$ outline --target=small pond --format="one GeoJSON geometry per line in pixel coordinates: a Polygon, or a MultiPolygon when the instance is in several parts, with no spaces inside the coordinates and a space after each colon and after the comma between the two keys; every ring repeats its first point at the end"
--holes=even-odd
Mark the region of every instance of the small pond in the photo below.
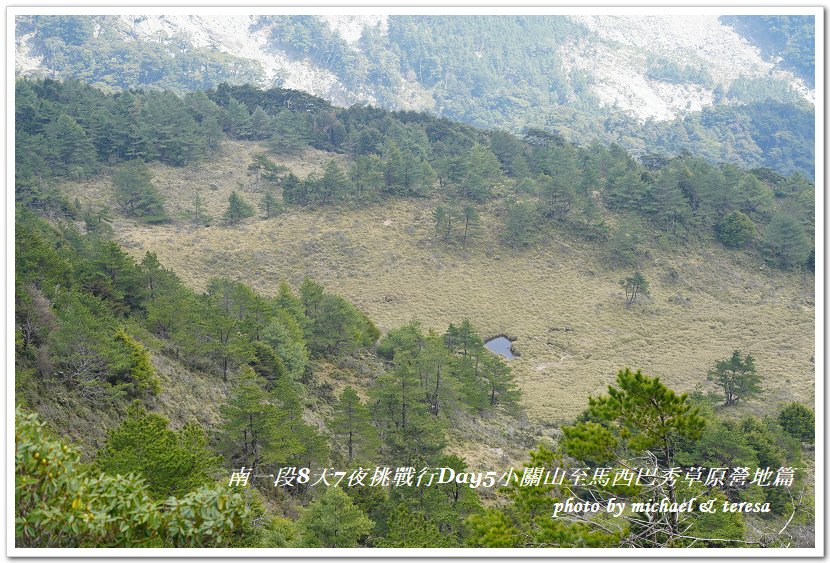
{"type": "Polygon", "coordinates": [[[512,342],[507,338],[503,336],[498,336],[485,342],[485,347],[489,350],[509,360],[515,357],[511,350],[512,342]]]}

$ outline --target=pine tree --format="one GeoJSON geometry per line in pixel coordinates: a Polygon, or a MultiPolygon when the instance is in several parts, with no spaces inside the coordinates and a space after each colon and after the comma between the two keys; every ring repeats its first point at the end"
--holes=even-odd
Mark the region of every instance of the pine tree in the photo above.
{"type": "Polygon", "coordinates": [[[531,206],[525,202],[518,201],[509,204],[505,224],[505,228],[503,236],[504,241],[511,246],[514,250],[528,246],[530,241],[534,224],[533,213],[531,206]]]}
{"type": "Polygon", "coordinates": [[[266,189],[260,203],[260,209],[262,209],[265,214],[265,219],[269,219],[274,215],[279,214],[282,210],[280,205],[273,190],[266,189]]]}
{"type": "Polygon", "coordinates": [[[452,405],[456,402],[458,393],[456,377],[452,372],[452,367],[450,355],[441,337],[431,332],[427,335],[421,348],[415,357],[415,364],[423,390],[429,412],[436,417],[442,412],[442,408],[446,411],[451,409],[452,405]]]}
{"type": "Polygon", "coordinates": [[[740,399],[747,399],[761,392],[760,377],[757,373],[753,357],[749,355],[742,358],[739,351],[735,350],[730,358],[716,362],[715,367],[707,373],[707,379],[714,382],[723,389],[725,398],[725,406],[735,405],[740,399]]]}
{"type": "Polygon", "coordinates": [[[149,223],[165,222],[168,218],[164,209],[163,199],[153,185],[151,172],[145,163],[139,160],[134,160],[126,163],[118,170],[113,181],[114,195],[116,201],[126,216],[136,218],[149,223]]]}
{"type": "Polygon", "coordinates": [[[481,362],[481,373],[483,382],[486,387],[488,402],[490,409],[494,410],[499,407],[511,410],[515,409],[520,395],[520,391],[515,383],[511,374],[511,370],[500,358],[493,356],[488,357],[484,355],[481,362]]]}
{"type": "Polygon", "coordinates": [[[766,228],[763,237],[763,248],[765,258],[774,265],[782,269],[790,269],[804,265],[810,254],[810,243],[803,229],[796,220],[789,216],[777,213],[766,228]]]}
{"type": "Polygon", "coordinates": [[[692,180],[696,187],[695,192],[699,194],[701,203],[700,208],[701,214],[709,224],[713,224],[736,206],[737,198],[737,182],[734,178],[725,176],[723,171],[719,168],[711,166],[707,166],[702,173],[697,174],[692,180]]]}
{"type": "Polygon", "coordinates": [[[374,523],[366,516],[364,512],[354,505],[350,497],[340,487],[328,487],[323,494],[310,503],[308,507],[303,511],[298,523],[301,530],[301,546],[308,547],[349,548],[356,547],[361,539],[365,538],[374,527],[374,523]]]}
{"type": "Polygon", "coordinates": [[[215,297],[208,295],[208,303],[204,304],[198,324],[200,331],[201,352],[216,361],[222,373],[223,381],[227,381],[229,372],[236,366],[250,360],[253,353],[250,343],[242,334],[240,330],[240,319],[235,317],[217,303],[215,297]]]}
{"type": "Polygon", "coordinates": [[[151,362],[149,353],[141,344],[120,327],[115,334],[115,340],[124,346],[128,353],[125,369],[126,374],[134,387],[136,395],[158,395],[161,391],[161,383],[154,367],[151,362]]]}
{"type": "Polygon", "coordinates": [[[464,229],[462,239],[462,243],[466,244],[467,237],[473,235],[475,227],[478,225],[479,219],[479,214],[476,208],[470,204],[466,204],[462,210],[462,212],[464,219],[464,229]]]}
{"type": "Polygon", "coordinates": [[[229,205],[224,214],[224,218],[227,223],[232,225],[237,224],[244,219],[253,216],[254,212],[253,208],[238,195],[236,191],[233,191],[229,197],[229,205]]]}
{"type": "Polygon", "coordinates": [[[288,311],[281,309],[263,330],[262,335],[263,341],[270,345],[282,362],[290,379],[298,381],[304,376],[305,370],[309,357],[305,342],[302,328],[288,311]]]}
{"type": "Polygon", "coordinates": [[[209,226],[214,219],[204,211],[204,203],[200,193],[197,189],[194,193],[191,200],[192,206],[192,219],[194,224],[202,226],[209,226]]]}
{"type": "Polygon", "coordinates": [[[279,285],[277,297],[275,299],[276,306],[285,311],[293,318],[302,331],[306,331],[310,326],[310,321],[306,314],[302,300],[297,297],[286,282],[282,280],[279,285]]]}
{"type": "Polygon", "coordinates": [[[308,187],[308,183],[299,179],[295,174],[289,173],[282,182],[283,200],[287,203],[297,205],[307,205],[309,202],[308,187]]]}
{"type": "Polygon", "coordinates": [[[53,166],[54,173],[61,175],[85,176],[95,171],[97,165],[95,148],[82,127],[69,115],[62,113],[54,120],[49,122],[44,128],[45,138],[45,153],[47,161],[53,166]]]}
{"type": "Polygon", "coordinates": [[[221,142],[224,137],[224,133],[218,118],[216,115],[211,114],[205,117],[200,124],[200,131],[202,136],[205,140],[206,149],[214,153],[219,152],[221,146],[221,142]]]}
{"type": "Polygon", "coordinates": [[[200,486],[212,482],[211,474],[218,464],[219,459],[209,451],[206,434],[196,423],[189,423],[177,432],[169,429],[169,420],[161,415],[148,412],[136,403],[130,407],[125,418],[118,427],[109,432],[105,444],[97,453],[96,466],[106,473],[126,475],[132,473],[144,478],[153,497],[163,499],[173,496],[181,496],[200,486]]]}
{"type": "Polygon", "coordinates": [[[732,211],[724,216],[724,217],[716,226],[716,237],[721,243],[730,248],[744,248],[755,236],[755,226],[750,217],[740,211],[732,211]]]}
{"type": "Polygon", "coordinates": [[[271,122],[271,118],[262,107],[256,106],[251,116],[251,123],[250,127],[251,133],[251,139],[256,140],[261,140],[266,139],[270,136],[272,127],[271,122]]]}
{"type": "Polygon", "coordinates": [[[412,354],[408,352],[398,351],[395,355],[394,368],[386,374],[378,378],[372,390],[373,403],[372,417],[379,430],[384,458],[403,464],[410,464],[417,460],[428,461],[440,453],[444,445],[443,432],[439,424],[429,414],[420,379],[416,371],[412,354]]]}
{"type": "Polygon", "coordinates": [[[579,224],[581,228],[580,234],[589,240],[598,241],[604,241],[608,239],[609,231],[609,227],[598,204],[596,199],[592,193],[589,193],[582,201],[580,208],[580,214],[579,224]]]}
{"type": "Polygon", "coordinates": [[[767,216],[772,210],[775,204],[774,195],[772,189],[752,174],[744,174],[738,183],[737,190],[738,204],[740,211],[751,217],[755,217],[761,219],[767,216]]]}
{"type": "Polygon", "coordinates": [[[219,408],[222,416],[221,433],[222,448],[235,467],[245,467],[253,469],[255,474],[260,465],[287,461],[292,455],[302,451],[304,446],[299,435],[293,432],[289,426],[281,423],[286,415],[286,411],[280,408],[277,400],[265,390],[263,381],[249,366],[242,366],[237,383],[232,389],[227,403],[219,408]]]}
{"type": "Polygon", "coordinates": [[[624,289],[626,297],[626,306],[629,306],[636,302],[638,297],[641,295],[648,295],[649,291],[649,284],[640,271],[636,271],[633,275],[620,281],[620,285],[624,289]]]}
{"type": "Polygon", "coordinates": [[[814,412],[805,406],[796,402],[787,405],[780,413],[778,419],[780,424],[784,431],[800,441],[812,444],[815,442],[815,435],[816,425],[814,412]]]}
{"type": "Polygon", "coordinates": [[[306,148],[310,139],[310,134],[306,120],[303,115],[290,111],[284,110],[277,113],[272,122],[271,128],[270,145],[278,154],[294,154],[306,148]]]}
{"type": "Polygon", "coordinates": [[[441,531],[438,526],[423,511],[413,511],[403,502],[399,502],[392,513],[387,524],[388,531],[385,536],[376,540],[373,546],[381,548],[439,548],[456,547],[449,536],[441,531]]]}
{"type": "Polygon", "coordinates": [[[402,192],[402,186],[404,181],[403,177],[404,159],[401,151],[397,144],[393,141],[389,140],[384,147],[383,151],[384,169],[384,189],[387,194],[394,195],[402,192]]]}
{"type": "Polygon", "coordinates": [[[462,171],[462,176],[459,181],[459,191],[462,197],[470,198],[479,201],[487,200],[491,190],[502,178],[499,162],[493,152],[486,147],[476,143],[469,151],[462,161],[461,165],[462,171]]]}
{"type": "MultiPolygon", "coordinates": [[[[660,382],[659,378],[651,378],[641,373],[625,369],[617,373],[617,386],[609,386],[607,395],[589,399],[589,408],[576,424],[563,427],[562,448],[567,455],[583,463],[600,466],[607,465],[624,467],[633,459],[650,459],[649,465],[658,474],[678,465],[677,452],[683,444],[693,443],[700,438],[707,422],[690,403],[686,395],[679,395],[660,382]]],[[[623,515],[623,527],[618,528],[620,537],[625,534],[632,545],[684,545],[683,534],[703,515],[675,512],[654,513],[647,523],[623,515]]],[[[655,480],[637,487],[625,488],[590,487],[591,493],[601,504],[608,496],[624,497],[629,502],[666,498],[669,503],[680,502],[686,498],[697,497],[701,503],[708,496],[716,501],[723,498],[716,490],[709,492],[678,480],[655,480]]],[[[729,537],[737,530],[732,530],[716,537],[729,537]]],[[[714,523],[706,520],[707,527],[714,523]]]]}
{"type": "MultiPolygon", "coordinates": [[[[545,546],[568,547],[609,547],[619,545],[619,534],[607,526],[592,527],[588,522],[580,522],[562,518],[551,518],[555,503],[563,501],[571,493],[555,489],[556,485],[540,483],[536,486],[521,486],[513,481],[499,492],[507,498],[507,504],[488,508],[482,512],[473,514],[466,520],[467,544],[474,547],[532,547],[545,546]]],[[[525,467],[543,468],[553,474],[557,469],[562,470],[562,458],[546,448],[530,451],[530,460],[525,463],[525,467]]]]}
{"type": "Polygon", "coordinates": [[[635,265],[637,261],[637,251],[640,241],[641,236],[638,230],[634,227],[627,223],[621,223],[608,241],[607,248],[608,259],[612,266],[616,267],[631,266],[635,265]]]}
{"type": "Polygon", "coordinates": [[[679,187],[676,175],[668,169],[664,169],[651,187],[644,203],[644,210],[649,213],[667,234],[676,234],[678,228],[686,225],[691,220],[691,209],[688,202],[679,187]]]}
{"type": "Polygon", "coordinates": [[[348,187],[348,179],[342,171],[335,160],[333,159],[328,161],[324,169],[323,175],[315,186],[315,198],[321,205],[325,205],[339,199],[343,193],[347,191],[348,187]]]}
{"type": "Polygon", "coordinates": [[[613,209],[618,210],[635,210],[641,207],[647,193],[647,186],[636,172],[632,171],[628,171],[613,180],[608,191],[608,206],[613,209]]]}
{"type": "Polygon", "coordinates": [[[367,156],[358,156],[353,163],[349,173],[349,178],[352,184],[354,196],[357,200],[369,199],[377,196],[383,182],[383,163],[377,155],[369,155],[367,156]]]}
{"type": "Polygon", "coordinates": [[[580,422],[573,426],[563,427],[565,451],[577,459],[592,459],[599,461],[617,445],[621,445],[635,452],[651,451],[663,466],[672,466],[679,439],[692,439],[698,438],[706,422],[688,401],[686,395],[678,395],[660,382],[659,378],[650,378],[639,371],[635,373],[626,368],[617,373],[617,387],[609,386],[608,395],[589,399],[588,411],[592,420],[602,421],[604,426],[593,422],[580,422]]]}
{"type": "Polygon", "coordinates": [[[245,106],[234,98],[230,97],[226,106],[226,121],[225,130],[232,136],[238,139],[250,139],[252,134],[252,120],[251,115],[245,106]]]}
{"type": "Polygon", "coordinates": [[[553,220],[559,220],[564,218],[569,212],[576,198],[574,187],[574,178],[561,173],[552,177],[545,174],[542,174],[537,177],[537,183],[540,193],[540,198],[543,202],[542,207],[542,213],[544,217],[553,220]]]}
{"type": "Polygon", "coordinates": [[[368,409],[360,400],[355,390],[348,385],[343,391],[339,400],[335,405],[328,425],[332,432],[339,442],[340,450],[345,449],[347,453],[347,461],[350,466],[355,459],[366,460],[371,460],[377,448],[377,434],[371,423],[371,417],[368,409]]]}

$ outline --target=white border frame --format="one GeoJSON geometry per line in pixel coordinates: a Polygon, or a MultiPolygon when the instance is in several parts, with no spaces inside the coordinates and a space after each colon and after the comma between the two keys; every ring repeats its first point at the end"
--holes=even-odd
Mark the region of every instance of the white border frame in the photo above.
{"type": "Polygon", "coordinates": [[[391,6],[366,1],[360,8],[338,2],[334,5],[289,5],[224,7],[191,4],[173,7],[145,6],[115,7],[93,2],[84,7],[54,6],[6,6],[6,135],[5,139],[6,175],[5,283],[6,311],[5,335],[6,375],[6,556],[11,557],[72,557],[76,558],[127,557],[197,557],[202,558],[235,557],[305,558],[334,557],[387,558],[393,557],[470,558],[634,557],[639,558],[744,557],[759,558],[823,557],[825,546],[825,437],[824,276],[825,272],[824,253],[824,134],[824,8],[815,6],[804,7],[759,5],[720,7],[671,7],[656,5],[633,7],[620,6],[586,7],[545,6],[538,3],[513,7],[488,5],[486,1],[477,3],[461,1],[454,6],[391,6]],[[705,549],[685,548],[629,549],[623,548],[430,548],[364,548],[360,549],[318,548],[276,548],[256,549],[234,548],[86,548],[55,549],[15,547],[14,504],[14,305],[14,119],[15,17],[19,15],[42,14],[115,15],[121,14],[184,15],[197,13],[201,15],[245,14],[333,14],[504,15],[556,15],[579,14],[610,15],[758,15],[771,14],[815,16],[815,169],[816,203],[815,318],[815,378],[816,445],[815,514],[816,546],[812,548],[709,548],[705,549]]]}

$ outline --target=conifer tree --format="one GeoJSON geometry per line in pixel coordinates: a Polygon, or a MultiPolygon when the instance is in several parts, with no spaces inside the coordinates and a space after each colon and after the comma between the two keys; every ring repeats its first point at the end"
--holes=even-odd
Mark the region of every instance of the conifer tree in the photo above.
{"type": "Polygon", "coordinates": [[[272,148],[279,154],[294,154],[306,148],[310,139],[310,134],[307,123],[303,115],[288,110],[278,111],[271,123],[271,133],[269,143],[272,148]]]}
{"type": "Polygon", "coordinates": [[[348,179],[342,171],[335,160],[333,159],[328,161],[324,169],[323,175],[315,185],[316,199],[321,205],[325,205],[338,199],[348,189],[348,179]]]}
{"type": "Polygon", "coordinates": [[[250,137],[254,140],[260,140],[267,139],[271,133],[271,118],[262,107],[256,106],[251,115],[251,123],[250,128],[251,132],[250,137]]]}
{"type": "Polygon", "coordinates": [[[568,214],[576,198],[574,186],[574,178],[569,176],[562,172],[560,172],[553,176],[549,176],[545,174],[540,174],[537,178],[536,182],[540,192],[540,196],[543,202],[542,207],[542,213],[544,217],[553,220],[561,220],[568,214]]]}
{"type": "Polygon", "coordinates": [[[637,261],[637,250],[640,243],[641,236],[638,229],[628,223],[622,223],[615,231],[609,240],[607,246],[607,253],[608,259],[613,267],[634,266],[637,261]]]}
{"type": "MultiPolygon", "coordinates": [[[[625,368],[617,373],[617,386],[609,386],[607,395],[589,399],[589,408],[576,424],[563,427],[562,447],[567,455],[584,463],[625,467],[632,459],[645,460],[657,474],[679,465],[677,455],[682,445],[696,442],[706,426],[706,419],[691,405],[686,395],[678,395],[655,378],[625,368]]],[[[624,515],[623,526],[615,526],[620,537],[627,535],[626,545],[685,545],[684,535],[691,527],[718,528],[713,538],[742,537],[741,519],[731,515],[725,521],[719,516],[711,517],[698,513],[675,512],[656,512],[647,523],[624,515]]],[[[654,480],[637,487],[609,488],[599,484],[586,484],[594,498],[603,503],[609,496],[624,497],[630,502],[666,498],[668,503],[678,503],[695,496],[700,503],[711,497],[714,503],[724,498],[716,489],[710,491],[679,480],[654,480]]],[[[700,533],[700,539],[706,544],[706,534],[700,533]]],[[[610,529],[597,526],[596,531],[610,529]]]]}
{"type": "Polygon", "coordinates": [[[719,241],[729,248],[741,248],[745,246],[754,238],[756,230],[753,222],[747,215],[740,211],[733,211],[726,214],[722,220],[716,226],[716,236],[719,241]]]}
{"type": "Polygon", "coordinates": [[[378,378],[372,390],[373,402],[372,417],[379,430],[384,458],[392,460],[396,463],[408,464],[418,460],[430,460],[440,453],[444,445],[443,431],[438,423],[429,414],[421,383],[415,368],[414,360],[410,352],[398,351],[395,355],[394,368],[386,374],[378,378]]]}
{"type": "Polygon", "coordinates": [[[170,496],[181,496],[200,486],[212,482],[212,473],[220,460],[207,448],[207,438],[201,427],[194,423],[189,423],[177,432],[169,428],[169,420],[162,415],[148,412],[137,404],[130,407],[120,426],[110,431],[105,444],[97,453],[95,465],[106,473],[126,475],[131,473],[143,477],[147,483],[149,491],[154,498],[165,499],[170,496]]]}
{"type": "Polygon", "coordinates": [[[649,292],[649,285],[647,281],[639,271],[635,271],[633,275],[620,281],[620,284],[624,289],[626,296],[626,305],[629,306],[637,301],[637,298],[641,295],[647,295],[649,292]]]}
{"type": "Polygon", "coordinates": [[[761,392],[760,379],[755,366],[754,359],[750,354],[742,358],[739,350],[735,350],[729,359],[717,361],[714,368],[708,372],[707,379],[716,383],[723,390],[725,398],[724,406],[732,406],[742,399],[747,399],[761,392]]]}
{"type": "Polygon", "coordinates": [[[499,407],[513,409],[517,404],[520,394],[518,387],[514,382],[511,374],[511,370],[500,358],[493,356],[483,356],[481,362],[481,373],[483,382],[485,386],[488,399],[489,408],[493,410],[499,407]]]}
{"type": "Polygon", "coordinates": [[[69,115],[62,113],[54,120],[49,122],[44,128],[45,136],[45,152],[47,159],[53,166],[55,171],[62,175],[85,176],[93,172],[97,166],[95,148],[83,128],[69,115]]]}
{"type": "Polygon", "coordinates": [[[230,96],[226,108],[226,124],[225,128],[228,134],[238,139],[247,139],[251,138],[252,132],[252,120],[251,115],[245,106],[234,98],[230,96]]]}
{"type": "Polygon", "coordinates": [[[201,193],[197,190],[193,195],[191,199],[192,208],[191,212],[191,216],[194,224],[202,226],[206,226],[210,225],[213,219],[209,214],[204,211],[204,202],[202,198],[201,193]]]}
{"type": "Polygon", "coordinates": [[[763,245],[765,258],[774,265],[782,269],[791,269],[804,265],[810,254],[810,243],[803,229],[796,220],[789,216],[782,214],[775,214],[764,232],[763,245]]]}
{"type": "Polygon", "coordinates": [[[328,487],[323,494],[314,500],[303,512],[298,523],[301,533],[301,546],[307,547],[348,548],[356,547],[361,539],[365,538],[375,525],[365,514],[362,510],[354,505],[350,497],[339,487],[328,487]]]}
{"type": "Polygon", "coordinates": [[[279,285],[277,297],[275,299],[276,306],[285,311],[291,316],[300,328],[304,331],[310,326],[310,321],[306,314],[303,302],[299,297],[297,297],[286,282],[282,280],[279,285]]]}
{"type": "Polygon", "coordinates": [[[133,385],[137,395],[158,395],[161,391],[161,383],[155,369],[150,360],[150,355],[144,347],[120,326],[115,332],[115,340],[124,346],[127,351],[126,365],[123,366],[127,376],[133,385]]]}
{"type": "Polygon", "coordinates": [[[235,467],[243,466],[253,469],[254,473],[264,464],[287,461],[294,454],[303,450],[301,439],[288,425],[281,423],[287,414],[286,410],[281,409],[277,400],[265,390],[263,381],[249,366],[242,366],[237,383],[233,388],[227,403],[220,408],[222,416],[221,434],[222,448],[232,461],[235,467]]]}
{"type": "Polygon", "coordinates": [[[200,131],[205,140],[205,145],[207,150],[213,153],[219,152],[221,146],[221,142],[224,137],[224,133],[218,118],[216,115],[212,114],[205,117],[201,122],[200,127],[200,131]]]}
{"type": "Polygon", "coordinates": [[[411,510],[403,501],[397,503],[387,524],[388,531],[385,536],[376,540],[373,545],[382,548],[439,548],[455,547],[448,534],[442,533],[437,524],[430,519],[424,512],[411,510]]]}
{"type": "Polygon", "coordinates": [[[616,210],[635,209],[639,208],[645,199],[647,192],[647,186],[635,171],[629,171],[612,180],[608,193],[608,206],[616,210]]]}
{"type": "Polygon", "coordinates": [[[383,163],[378,155],[363,155],[357,157],[354,161],[349,172],[349,178],[351,182],[355,198],[359,200],[369,199],[376,196],[382,186],[383,180],[383,163]]]}
{"type": "Polygon", "coordinates": [[[504,241],[515,250],[529,245],[534,224],[533,213],[530,204],[521,201],[517,201],[509,204],[507,211],[503,236],[504,241]]]}
{"type": "Polygon", "coordinates": [[[113,180],[114,196],[116,201],[126,216],[136,218],[149,223],[156,223],[166,221],[167,217],[164,207],[162,198],[152,183],[152,175],[146,164],[140,160],[134,160],[126,163],[119,169],[113,180]]]}
{"type": "Polygon", "coordinates": [[[347,386],[343,391],[339,400],[335,405],[328,425],[334,435],[337,439],[341,450],[346,449],[349,466],[355,459],[366,460],[371,460],[378,446],[376,429],[371,425],[371,418],[368,408],[361,401],[354,388],[347,386]]]}
{"type": "Polygon", "coordinates": [[[483,145],[474,144],[462,161],[462,175],[459,181],[459,191],[461,196],[479,201],[483,201],[487,199],[492,189],[502,177],[499,162],[493,152],[483,145]]]}
{"type": "Polygon", "coordinates": [[[265,218],[269,219],[274,215],[278,214],[281,210],[278,200],[273,190],[266,189],[260,203],[260,207],[265,214],[265,218]]]}
{"type": "MultiPolygon", "coordinates": [[[[468,531],[467,544],[474,547],[532,547],[545,546],[568,547],[607,547],[619,545],[620,535],[607,527],[593,527],[588,523],[575,522],[570,519],[551,518],[555,502],[562,502],[564,495],[554,485],[542,483],[536,486],[520,486],[515,481],[500,491],[509,501],[503,508],[491,507],[480,513],[473,513],[465,523],[468,531]]],[[[544,468],[552,472],[561,467],[562,461],[552,450],[542,447],[530,452],[530,459],[524,466],[544,468]]]]}
{"type": "Polygon", "coordinates": [[[227,223],[232,225],[237,224],[244,219],[253,216],[254,212],[253,208],[238,195],[236,191],[233,191],[229,197],[229,205],[224,214],[224,218],[227,223]]]}
{"type": "Polygon", "coordinates": [[[676,175],[668,169],[664,169],[651,187],[644,202],[644,210],[650,214],[665,233],[673,235],[677,233],[678,228],[686,225],[691,220],[691,207],[679,187],[676,175]]]}
{"type": "Polygon", "coordinates": [[[451,406],[457,399],[458,390],[455,375],[452,373],[450,355],[441,337],[431,332],[425,339],[422,349],[416,351],[415,364],[425,396],[427,406],[430,414],[436,416],[451,406]]]}
{"type": "Polygon", "coordinates": [[[476,226],[478,225],[479,219],[479,214],[476,208],[472,204],[467,204],[462,208],[462,213],[464,220],[464,229],[462,239],[462,243],[466,243],[468,236],[472,235],[476,226]]]}
{"type": "Polygon", "coordinates": [[[297,205],[307,205],[309,202],[308,187],[308,182],[302,180],[292,173],[289,173],[282,182],[283,198],[286,203],[297,205]]]}

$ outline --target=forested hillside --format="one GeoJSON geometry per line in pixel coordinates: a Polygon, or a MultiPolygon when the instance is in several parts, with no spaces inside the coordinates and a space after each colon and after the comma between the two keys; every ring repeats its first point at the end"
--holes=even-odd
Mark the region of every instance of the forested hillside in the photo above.
{"type": "Polygon", "coordinates": [[[520,135],[526,128],[540,128],[582,146],[615,143],[637,156],[653,151],[673,157],[687,151],[713,162],[730,162],[746,168],[767,167],[784,174],[799,171],[812,179],[815,131],[811,69],[814,27],[812,15],[780,19],[655,16],[636,18],[576,16],[305,16],[238,16],[231,18],[173,16],[25,16],[16,20],[18,76],[76,79],[113,91],[132,88],[169,89],[182,93],[217,87],[221,82],[291,87],[316,94],[340,105],[371,104],[392,109],[422,110],[480,127],[499,127],[520,135]]]}
{"type": "Polygon", "coordinates": [[[764,16],[725,16],[721,18],[759,47],[766,57],[780,57],[785,67],[791,69],[812,86],[815,81],[815,28],[809,16],[785,15],[766,15],[764,16]]]}
{"type": "Polygon", "coordinates": [[[339,108],[301,91],[225,85],[184,95],[153,91],[106,93],[82,83],[18,79],[15,92],[16,298],[15,308],[17,545],[21,546],[276,547],[774,547],[814,544],[811,493],[814,385],[813,343],[814,185],[802,175],[712,163],[697,154],[633,156],[617,145],[580,147],[544,129],[530,128],[522,135],[473,127],[423,113],[362,107],[339,108]],[[579,467],[604,465],[620,470],[643,458],[658,472],[700,466],[796,468],[793,486],[771,487],[763,481],[651,483],[612,490],[594,481],[584,494],[642,502],[668,494],[727,502],[769,503],[770,512],[660,516],[648,527],[638,517],[551,519],[555,504],[568,497],[579,467]],[[423,487],[410,485],[423,467],[496,472],[504,486],[476,487],[454,481],[423,487]],[[316,480],[325,468],[347,474],[386,465],[401,476],[370,486],[327,486],[316,480]],[[557,483],[528,482],[529,468],[566,468],[571,476],[557,483]],[[485,340],[500,334],[512,338],[515,359],[504,359],[485,348],[485,340]],[[228,487],[229,477],[244,467],[252,471],[248,486],[228,487]],[[513,463],[517,478],[502,476],[513,463]]]}

